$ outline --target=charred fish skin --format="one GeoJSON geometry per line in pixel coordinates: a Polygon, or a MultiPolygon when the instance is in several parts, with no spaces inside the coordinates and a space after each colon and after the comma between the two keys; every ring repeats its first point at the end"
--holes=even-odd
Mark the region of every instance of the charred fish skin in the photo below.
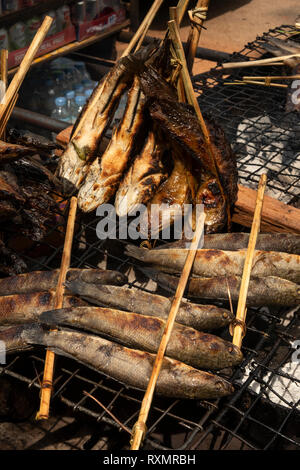
{"type": "Polygon", "coordinates": [[[128,93],[127,103],[123,117],[117,128],[114,131],[111,139],[103,155],[96,158],[89,168],[85,180],[78,193],[78,206],[85,212],[89,212],[95,209],[101,204],[107,203],[115,193],[127,166],[130,155],[134,149],[138,133],[143,121],[144,101],[144,96],[140,89],[138,79],[134,78],[133,84],[128,93]]]}
{"type": "MultiPolygon", "coordinates": [[[[134,288],[110,286],[100,286],[96,287],[77,280],[66,283],[68,288],[71,292],[80,296],[93,304],[123,310],[127,310],[151,316],[167,319],[171,306],[171,301],[169,298],[139,290],[134,288]]],[[[234,316],[229,310],[211,305],[201,305],[190,302],[182,301],[176,317],[176,321],[184,325],[189,326],[198,330],[211,330],[226,327],[233,321],[234,316]]]]}
{"type": "Polygon", "coordinates": [[[135,157],[133,163],[129,168],[124,177],[117,191],[115,199],[115,205],[117,216],[123,216],[133,214],[140,204],[146,204],[159,186],[167,177],[162,161],[163,148],[152,130],[150,130],[140,154],[135,157]]]}
{"type": "MultiPolygon", "coordinates": [[[[100,307],[80,307],[71,309],[61,309],[43,313],[40,317],[40,321],[53,325],[66,325],[85,329],[94,333],[102,334],[127,346],[156,353],[159,347],[166,323],[162,319],[141,314],[100,307]]],[[[216,370],[234,366],[240,363],[243,357],[241,351],[231,343],[211,334],[201,332],[189,327],[184,326],[175,322],[166,350],[167,356],[181,361],[194,367],[201,369],[216,370]]]]}
{"type": "MultiPolygon", "coordinates": [[[[20,294],[16,294],[4,296],[0,296],[0,325],[10,325],[36,321],[40,313],[46,310],[53,308],[55,299],[55,291],[45,291],[41,292],[32,292],[20,294]]],[[[70,306],[74,307],[76,306],[85,305],[86,303],[82,300],[73,296],[64,296],[64,307],[70,306]]]]}
{"type": "MultiPolygon", "coordinates": [[[[263,278],[250,278],[249,287],[247,297],[247,305],[254,307],[269,306],[292,307],[300,304],[300,286],[288,280],[273,276],[267,276],[263,278]]],[[[241,282],[241,277],[235,276],[226,276],[228,277],[195,278],[191,278],[188,283],[185,295],[189,298],[195,299],[228,301],[228,289],[229,287],[232,302],[237,303],[238,301],[241,282]]],[[[144,272],[160,286],[168,292],[175,293],[178,283],[178,277],[151,269],[144,269],[144,272]]]]}
{"type": "MultiPolygon", "coordinates": [[[[35,271],[23,274],[15,275],[0,279],[0,295],[8,295],[51,290],[56,288],[59,275],[59,270],[53,270],[51,271],[35,271]]],[[[70,268],[67,273],[67,280],[73,280],[80,279],[87,283],[101,284],[124,285],[127,281],[127,277],[123,274],[117,271],[111,270],[89,269],[84,269],[70,268]]]]}
{"type": "MultiPolygon", "coordinates": [[[[193,275],[204,277],[225,276],[242,276],[243,268],[246,254],[246,250],[230,251],[211,249],[198,249],[195,258],[192,271],[193,275]]],[[[256,250],[255,249],[251,274],[254,277],[277,276],[298,283],[300,282],[300,256],[287,253],[256,250]]],[[[151,250],[133,245],[126,245],[125,250],[125,254],[141,261],[148,263],[165,272],[178,273],[182,271],[185,261],[188,249],[169,249],[151,250]]]]}
{"type": "Polygon", "coordinates": [[[103,83],[99,84],[91,96],[85,111],[78,122],[77,127],[81,126],[76,135],[74,134],[60,159],[58,170],[58,175],[61,179],[63,183],[65,192],[67,193],[79,187],[83,179],[88,168],[87,164],[92,159],[96,152],[100,140],[105,130],[109,124],[110,119],[118,102],[128,83],[129,78],[126,66],[128,60],[120,60],[107,75],[103,83]]]}
{"type": "MultiPolygon", "coordinates": [[[[260,233],[257,238],[256,249],[264,251],[277,251],[287,253],[300,255],[300,235],[285,233],[260,233]]],[[[249,233],[237,232],[225,233],[208,234],[204,236],[204,242],[203,249],[215,249],[229,251],[244,249],[248,248],[249,237],[249,233]]],[[[180,240],[165,244],[154,249],[159,249],[174,248],[178,249],[186,247],[187,240],[180,240]]]]}
{"type": "Polygon", "coordinates": [[[5,346],[5,353],[9,355],[34,349],[33,345],[29,344],[22,338],[22,334],[25,328],[41,328],[36,324],[23,324],[19,325],[5,327],[0,327],[0,340],[5,346]]]}
{"type": "MultiPolygon", "coordinates": [[[[72,331],[63,330],[49,331],[24,330],[21,337],[30,344],[39,344],[47,347],[57,354],[68,356],[126,385],[142,390],[146,390],[155,360],[155,355],[147,352],[128,348],[102,338],[98,336],[72,331]]],[[[156,387],[156,394],[171,397],[191,399],[217,398],[229,395],[234,391],[231,384],[220,377],[213,374],[195,369],[179,361],[165,357],[162,366],[156,387]]]]}

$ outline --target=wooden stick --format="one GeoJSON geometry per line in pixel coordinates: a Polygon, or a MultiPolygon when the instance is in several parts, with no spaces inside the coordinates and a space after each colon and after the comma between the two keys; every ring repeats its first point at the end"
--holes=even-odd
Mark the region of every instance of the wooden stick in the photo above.
{"type": "Polygon", "coordinates": [[[168,22],[168,24],[170,35],[177,57],[182,66],[181,72],[185,89],[186,96],[189,103],[194,107],[204,138],[214,174],[218,180],[221,193],[223,198],[226,203],[227,210],[228,226],[230,226],[231,217],[230,214],[230,209],[228,199],[225,194],[220,180],[215,158],[214,154],[214,150],[210,139],[210,135],[205,122],[202,114],[197,100],[195,94],[193,86],[188,69],[182,44],[180,38],[178,29],[175,21],[173,20],[168,22]]]}
{"type": "Polygon", "coordinates": [[[204,227],[205,215],[204,211],[199,217],[195,233],[189,250],[186,259],[178,284],[162,337],[158,350],[148,385],[141,407],[138,420],[133,429],[133,433],[131,443],[131,450],[138,450],[144,436],[146,427],[146,422],[149,412],[156,384],[161,367],[166,348],[170,337],[175,320],[186,286],[192,267],[199,243],[204,227]]]}
{"type": "Polygon", "coordinates": [[[193,66],[197,48],[200,37],[202,27],[205,20],[206,20],[209,3],[210,0],[198,0],[196,5],[194,9],[189,11],[189,15],[191,23],[191,28],[187,43],[186,52],[186,59],[189,72],[192,73],[193,66]]]}
{"type": "MultiPolygon", "coordinates": [[[[55,303],[54,308],[57,309],[62,308],[63,304],[63,298],[65,289],[64,284],[66,279],[66,275],[70,264],[71,252],[74,230],[77,205],[77,197],[71,197],[70,206],[67,226],[63,251],[59,276],[56,290],[55,303]]],[[[40,408],[36,416],[36,419],[48,419],[49,415],[50,401],[52,388],[55,354],[51,351],[47,349],[46,355],[42,387],[41,391],[40,408]]]]}
{"type": "Polygon", "coordinates": [[[240,68],[256,66],[271,64],[291,58],[293,58],[300,57],[300,54],[294,54],[290,55],[287,55],[278,57],[263,59],[246,61],[244,62],[230,62],[222,64],[222,68],[224,69],[231,68],[240,68]]]}
{"type": "Polygon", "coordinates": [[[15,105],[19,96],[20,95],[16,94],[11,101],[9,105],[6,109],[6,111],[1,121],[0,126],[0,139],[4,140],[5,132],[7,124],[15,105]]]}
{"type": "Polygon", "coordinates": [[[53,20],[50,16],[46,16],[43,21],[28,49],[21,63],[8,88],[4,97],[3,104],[0,105],[0,123],[5,113],[7,108],[15,95],[18,91],[33,60],[47,33],[50,27],[53,20]]]}
{"type": "Polygon", "coordinates": [[[236,315],[236,324],[233,333],[233,344],[240,348],[241,348],[246,316],[246,303],[249,284],[250,279],[255,248],[258,234],[260,230],[260,225],[263,202],[267,179],[266,174],[262,174],[259,182],[254,215],[251,229],[242,277],[236,315]]]}
{"type": "MultiPolygon", "coordinates": [[[[181,73],[180,73],[176,83],[178,99],[181,102],[186,102],[186,98],[185,93],[184,86],[181,73]]],[[[178,7],[170,7],[169,9],[170,19],[175,21],[178,28],[179,28],[179,14],[178,7]]]]}
{"type": "Polygon", "coordinates": [[[271,81],[276,79],[279,80],[291,80],[300,79],[300,75],[298,74],[299,75],[285,76],[243,76],[243,80],[258,80],[271,81]]]}
{"type": "Polygon", "coordinates": [[[154,18],[154,17],[162,4],[164,0],[155,0],[143,20],[138,29],[132,38],[126,49],[124,51],[121,57],[124,57],[128,55],[139,41],[140,41],[140,44],[138,44],[137,49],[142,42],[154,18]],[[139,40],[141,40],[142,37],[142,41],[139,40]]]}
{"type": "MultiPolygon", "coordinates": [[[[0,54],[0,69],[1,89],[1,93],[0,100],[1,104],[6,92],[7,84],[7,72],[8,64],[7,66],[8,60],[8,50],[6,49],[1,49],[0,54]]],[[[2,126],[1,124],[0,134],[0,138],[5,141],[5,130],[7,122],[7,119],[2,126]]]]}

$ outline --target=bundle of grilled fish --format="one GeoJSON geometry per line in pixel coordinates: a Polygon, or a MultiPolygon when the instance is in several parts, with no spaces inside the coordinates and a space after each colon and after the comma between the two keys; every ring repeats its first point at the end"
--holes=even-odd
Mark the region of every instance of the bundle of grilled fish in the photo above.
{"type": "MultiPolygon", "coordinates": [[[[67,274],[66,293],[63,309],[53,310],[55,290],[50,290],[55,287],[58,279],[59,271],[29,273],[0,280],[0,340],[5,341],[7,353],[26,350],[34,345],[42,345],[50,348],[59,354],[66,355],[123,383],[142,390],[146,389],[158,347],[164,330],[171,303],[168,298],[126,287],[127,277],[116,271],[103,271],[96,269],[70,269],[67,274]],[[58,330],[54,333],[49,328],[55,325],[58,330]],[[90,306],[91,302],[102,307],[90,306]]],[[[178,314],[168,346],[157,388],[157,394],[180,398],[218,398],[232,393],[233,389],[230,383],[218,376],[200,369],[217,370],[235,366],[242,361],[242,352],[230,343],[210,333],[204,331],[229,325],[233,318],[230,311],[212,306],[182,302],[178,314]]]]}
{"type": "Polygon", "coordinates": [[[0,142],[0,211],[1,233],[1,251],[3,255],[0,270],[3,275],[23,272],[27,271],[25,262],[21,260],[22,255],[14,251],[18,247],[12,246],[15,233],[31,241],[41,241],[55,222],[55,214],[59,211],[52,191],[59,191],[60,182],[44,163],[37,153],[38,149],[45,155],[50,155],[54,144],[42,141],[40,145],[36,137],[28,136],[28,134],[15,131],[11,131],[9,134],[11,142],[0,142]]]}
{"type": "MultiPolygon", "coordinates": [[[[137,53],[120,59],[104,80],[95,90],[74,128],[72,137],[59,162],[58,175],[62,180],[65,192],[78,191],[78,205],[86,213],[113,199],[118,216],[132,215],[140,204],[151,206],[164,203],[166,212],[171,214],[170,223],[174,222],[177,214],[173,214],[175,207],[182,208],[185,203],[203,204],[206,214],[206,232],[218,232],[226,225],[237,196],[237,172],[235,158],[221,128],[206,116],[206,123],[211,135],[213,158],[208,150],[198,121],[194,111],[190,106],[178,101],[176,87],[167,82],[170,66],[170,58],[168,52],[168,43],[166,40],[160,49],[145,48],[137,53]],[[122,118],[114,130],[111,139],[103,153],[98,150],[103,137],[123,93],[127,93],[127,104],[122,118]]],[[[152,230],[159,233],[164,227],[164,218],[162,213],[160,221],[152,230]]]]}
{"type": "MultiPolygon", "coordinates": [[[[257,248],[262,248],[255,250],[247,299],[247,304],[253,306],[273,305],[282,306],[289,306],[300,305],[300,259],[299,250],[300,236],[288,234],[279,234],[278,238],[267,234],[261,234],[258,238],[257,248]]],[[[192,270],[192,275],[187,286],[187,295],[194,298],[221,300],[228,300],[230,291],[232,301],[237,303],[238,299],[246,253],[246,244],[250,235],[244,234],[229,234],[222,234],[206,235],[204,239],[204,248],[197,250],[192,270]],[[212,248],[216,246],[220,248],[212,248]]],[[[153,250],[130,245],[126,245],[125,254],[143,262],[139,269],[155,281],[160,286],[169,292],[175,292],[178,282],[176,275],[181,273],[186,259],[188,249],[181,240],[153,250]]]]}
{"type": "MultiPolygon", "coordinates": [[[[285,65],[288,69],[288,73],[293,76],[295,75],[299,75],[300,71],[300,57],[294,57],[293,54],[300,54],[300,43],[287,39],[283,40],[278,38],[268,38],[268,40],[260,43],[261,46],[268,52],[277,57],[286,56],[292,56],[283,60],[285,65]]],[[[287,112],[300,110],[300,102],[298,98],[300,86],[296,79],[289,82],[287,94],[286,109],[287,112]]]]}

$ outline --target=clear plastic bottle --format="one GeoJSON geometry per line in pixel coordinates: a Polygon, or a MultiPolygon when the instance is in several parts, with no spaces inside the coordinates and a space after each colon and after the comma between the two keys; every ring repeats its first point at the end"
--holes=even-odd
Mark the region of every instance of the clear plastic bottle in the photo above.
{"type": "Polygon", "coordinates": [[[69,116],[66,109],[66,98],[64,97],[57,97],[55,100],[55,109],[52,111],[51,116],[54,119],[56,119],[60,121],[69,122],[69,116]]]}
{"type": "Polygon", "coordinates": [[[74,118],[76,111],[75,96],[75,92],[72,90],[71,90],[67,92],[65,96],[66,98],[66,109],[69,116],[69,122],[71,123],[75,123],[74,118]]]}
{"type": "Polygon", "coordinates": [[[84,88],[82,84],[80,82],[79,84],[77,83],[74,87],[73,89],[75,93],[75,97],[76,96],[84,95],[84,88]]]}
{"type": "Polygon", "coordinates": [[[74,113],[72,121],[74,124],[79,114],[82,110],[86,102],[86,97],[82,95],[77,95],[79,96],[75,96],[75,102],[74,113]]]}
{"type": "Polygon", "coordinates": [[[90,76],[86,69],[85,63],[82,61],[76,61],[74,65],[78,71],[78,73],[80,81],[82,81],[86,79],[90,79],[90,76]]]}

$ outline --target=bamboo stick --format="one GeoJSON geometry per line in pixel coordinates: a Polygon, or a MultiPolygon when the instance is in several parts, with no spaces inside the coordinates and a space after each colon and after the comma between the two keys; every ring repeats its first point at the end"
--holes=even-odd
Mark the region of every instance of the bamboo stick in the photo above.
{"type": "Polygon", "coordinates": [[[17,94],[16,94],[11,101],[9,105],[6,109],[6,111],[1,121],[0,126],[0,139],[5,140],[4,138],[5,134],[6,127],[9,119],[16,103],[19,95],[17,94]]]}
{"type": "MultiPolygon", "coordinates": [[[[0,103],[2,103],[2,101],[5,95],[7,87],[7,68],[8,54],[8,50],[6,49],[1,49],[0,56],[0,72],[1,86],[1,90],[0,103]]],[[[0,130],[0,138],[5,141],[5,132],[7,121],[8,120],[6,120],[0,130]]]]}
{"type": "Polygon", "coordinates": [[[280,80],[293,80],[300,79],[300,75],[298,74],[299,75],[283,76],[243,76],[243,80],[261,80],[261,79],[265,81],[280,80]]]}
{"type": "Polygon", "coordinates": [[[31,64],[48,31],[50,27],[53,20],[50,16],[46,16],[42,24],[38,30],[25,55],[17,71],[8,87],[4,97],[3,102],[0,106],[0,123],[10,103],[18,91],[31,64]]]}
{"type": "MultiPolygon", "coordinates": [[[[62,308],[63,304],[63,298],[65,289],[64,284],[66,279],[66,275],[70,264],[71,252],[74,230],[77,205],[77,198],[72,196],[70,203],[69,213],[64,245],[59,276],[56,290],[55,303],[54,308],[57,309],[62,308]]],[[[50,402],[52,389],[54,365],[55,354],[51,351],[47,349],[46,355],[40,401],[40,408],[36,416],[36,419],[48,419],[49,415],[50,402]]]]}
{"type": "Polygon", "coordinates": [[[236,323],[233,332],[233,344],[240,348],[241,348],[246,316],[246,303],[249,283],[251,274],[254,252],[258,234],[260,230],[260,226],[264,195],[267,179],[266,174],[262,174],[259,182],[254,215],[251,229],[249,239],[247,251],[244,265],[236,314],[236,323]]]}
{"type": "Polygon", "coordinates": [[[173,20],[168,22],[168,24],[170,35],[177,57],[182,66],[181,71],[186,95],[188,102],[194,107],[204,138],[214,173],[218,180],[220,189],[222,196],[226,202],[228,223],[228,228],[230,227],[230,223],[231,219],[230,210],[227,197],[226,197],[222,186],[220,181],[214,154],[214,150],[210,139],[210,135],[205,122],[202,114],[197,100],[195,94],[190,76],[188,69],[182,44],[180,38],[178,29],[175,21],[173,20]]]}
{"type": "Polygon", "coordinates": [[[187,43],[186,52],[186,59],[189,72],[192,73],[193,66],[197,48],[199,41],[203,24],[206,19],[209,3],[210,0],[198,0],[194,10],[189,10],[189,15],[191,23],[191,28],[187,43]]]}
{"type": "Polygon", "coordinates": [[[156,384],[161,368],[164,355],[172,330],[175,320],[186,286],[194,260],[202,233],[204,229],[205,214],[203,211],[198,220],[196,230],[189,250],[186,259],[178,284],[162,337],[157,353],[149,382],[141,407],[138,419],[133,429],[131,444],[131,450],[138,450],[145,434],[146,424],[156,384]]]}
{"type": "MultiPolygon", "coordinates": [[[[176,83],[178,99],[181,102],[186,102],[186,98],[185,93],[184,86],[181,73],[180,73],[176,83]]],[[[180,23],[179,22],[179,11],[178,7],[171,7],[169,8],[170,20],[171,20],[175,21],[178,28],[179,28],[180,23]]]]}
{"type": "Polygon", "coordinates": [[[264,59],[253,60],[242,62],[230,62],[222,64],[222,68],[224,69],[231,68],[229,69],[236,68],[240,68],[256,66],[267,65],[277,63],[277,62],[287,60],[285,59],[300,57],[300,54],[293,54],[291,55],[287,55],[264,59]]]}
{"type": "Polygon", "coordinates": [[[147,31],[149,28],[157,12],[162,4],[164,0],[155,0],[143,20],[138,29],[132,38],[126,49],[124,51],[121,57],[124,57],[128,55],[132,50],[135,46],[137,44],[136,50],[137,49],[138,49],[142,43],[147,31]]]}

